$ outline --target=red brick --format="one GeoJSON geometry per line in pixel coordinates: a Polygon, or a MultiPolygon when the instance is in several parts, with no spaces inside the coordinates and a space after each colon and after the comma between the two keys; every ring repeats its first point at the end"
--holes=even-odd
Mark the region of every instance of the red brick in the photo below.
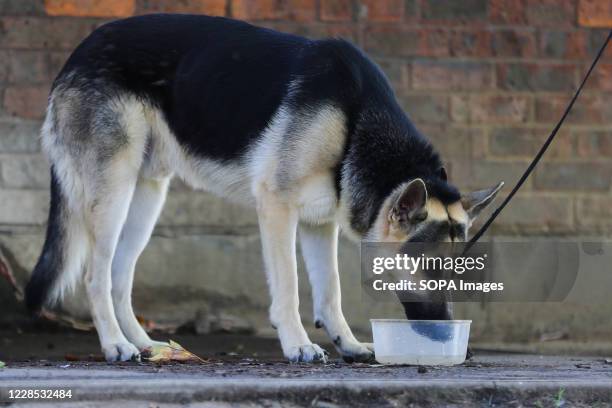
{"type": "Polygon", "coordinates": [[[289,33],[315,39],[328,38],[332,37],[337,38],[343,38],[356,44],[358,43],[359,35],[357,26],[351,23],[338,23],[334,24],[324,23],[299,23],[283,21],[265,21],[257,24],[260,26],[269,28],[283,32],[289,33]]]}
{"type": "MultiPolygon", "coordinates": [[[[481,160],[472,164],[471,175],[469,182],[470,188],[476,188],[480,189],[496,185],[496,184],[503,180],[507,185],[511,185],[518,179],[528,165],[528,161],[524,160],[481,160]]],[[[521,192],[527,191],[531,189],[531,179],[528,179],[524,186],[522,187],[521,192]]],[[[506,189],[502,194],[508,191],[506,189]]]]}
{"type": "Polygon", "coordinates": [[[3,63],[0,63],[0,83],[6,81],[9,74],[9,67],[7,63],[5,62],[9,60],[9,55],[8,51],[0,50],[0,61],[3,61],[3,63]]]}
{"type": "Polygon", "coordinates": [[[402,21],[404,14],[404,0],[361,0],[360,2],[366,18],[371,21],[380,21],[385,22],[402,21]]]}
{"type": "Polygon", "coordinates": [[[412,67],[412,85],[414,89],[425,90],[480,90],[492,87],[492,68],[489,64],[474,62],[458,62],[454,61],[450,62],[432,61],[416,61],[412,67]]]}
{"type": "Polygon", "coordinates": [[[54,16],[67,16],[90,17],[127,17],[132,15],[135,10],[135,0],[45,0],[45,7],[47,14],[54,16]]]}
{"type": "MultiPolygon", "coordinates": [[[[559,233],[565,233],[572,232],[574,228],[573,205],[571,197],[561,196],[539,192],[534,192],[525,194],[519,193],[512,201],[496,221],[494,225],[497,224],[494,231],[499,231],[526,234],[559,233]]],[[[504,181],[511,183],[513,179],[508,178],[504,181]]]]}
{"type": "Polygon", "coordinates": [[[403,26],[391,25],[374,25],[367,28],[365,34],[365,49],[375,54],[398,56],[448,56],[449,50],[449,32],[444,30],[432,29],[414,29],[403,26]]]}
{"type": "Polygon", "coordinates": [[[418,123],[446,123],[448,120],[448,98],[444,95],[418,94],[399,94],[398,99],[400,100],[401,104],[412,120],[418,123]]]}
{"type": "Polygon", "coordinates": [[[577,150],[578,156],[586,158],[603,157],[612,157],[612,131],[580,130],[574,132],[577,143],[577,150]]]}
{"type": "Polygon", "coordinates": [[[587,57],[589,37],[585,31],[543,31],[540,36],[540,55],[549,58],[572,59],[583,59],[587,57]]]}
{"type": "Polygon", "coordinates": [[[487,15],[487,0],[463,0],[459,1],[437,0],[422,0],[421,5],[421,18],[424,23],[431,23],[438,24],[442,23],[453,24],[474,24],[478,22],[485,22],[487,15]]]}
{"type": "Polygon", "coordinates": [[[348,21],[352,20],[353,8],[353,0],[320,0],[320,19],[323,21],[348,21]]]}
{"type": "Polygon", "coordinates": [[[45,111],[49,86],[10,86],[5,90],[4,97],[4,109],[11,115],[29,119],[39,119],[43,117],[45,111]]]}
{"type": "Polygon", "coordinates": [[[528,23],[535,26],[552,26],[556,27],[565,26],[571,26],[575,25],[576,19],[575,4],[575,0],[527,0],[527,6],[526,11],[528,23]]]}
{"type": "Polygon", "coordinates": [[[516,24],[524,24],[526,21],[525,8],[526,10],[526,0],[489,0],[489,18],[491,22],[501,24],[515,25],[516,24]]]}
{"type": "Polygon", "coordinates": [[[452,158],[461,159],[469,159],[471,155],[471,148],[472,140],[482,135],[482,131],[478,129],[450,127],[445,124],[437,125],[426,124],[418,126],[419,131],[429,139],[445,160],[452,158]]]}
{"type": "Polygon", "coordinates": [[[13,15],[45,15],[44,4],[42,0],[2,0],[0,3],[0,15],[6,16],[13,15]]]}
{"type": "Polygon", "coordinates": [[[475,123],[479,124],[494,123],[522,123],[528,121],[530,110],[530,98],[526,96],[509,96],[493,95],[474,94],[470,95],[455,95],[451,96],[451,119],[456,122],[463,123],[475,123]]]}
{"type": "Polygon", "coordinates": [[[471,159],[468,157],[458,158],[460,157],[451,158],[444,158],[444,162],[443,164],[447,171],[448,178],[450,182],[451,182],[462,190],[465,190],[469,185],[471,174],[471,159]]]}
{"type": "Polygon", "coordinates": [[[578,5],[578,20],[580,25],[588,27],[612,27],[612,1],[608,0],[579,0],[578,5]]]}
{"type": "Polygon", "coordinates": [[[491,55],[491,32],[486,30],[455,30],[450,35],[450,55],[458,57],[486,57],[491,55]]]}
{"type": "Polygon", "coordinates": [[[535,187],[540,190],[568,190],[591,191],[607,191],[611,188],[612,172],[612,163],[576,162],[567,163],[553,162],[555,163],[544,162],[535,174],[535,187]]]}
{"type": "MultiPolygon", "coordinates": [[[[600,124],[612,121],[612,117],[608,116],[607,112],[610,108],[605,106],[606,103],[611,104],[610,97],[607,101],[600,95],[594,95],[582,94],[575,104],[567,119],[567,123],[584,124],[600,124]]],[[[570,95],[565,96],[538,96],[536,99],[536,121],[543,123],[556,123],[561,117],[566,107],[570,100],[570,95]]]]}
{"type": "MultiPolygon", "coordinates": [[[[584,88],[593,91],[601,91],[612,92],[612,63],[605,63],[599,62],[588,81],[584,88]]],[[[588,66],[584,66],[582,72],[586,73],[588,69],[588,66]]]]}
{"type": "Polygon", "coordinates": [[[37,49],[43,48],[58,49],[66,49],[71,50],[96,27],[99,22],[84,18],[72,19],[67,23],[66,19],[58,18],[51,19],[47,18],[21,17],[8,17],[0,19],[0,31],[4,35],[0,35],[0,48],[37,49]]]}
{"type": "Polygon", "coordinates": [[[7,58],[9,71],[8,80],[11,83],[26,83],[30,84],[41,83],[50,83],[55,77],[68,58],[68,54],[63,52],[28,51],[22,50],[12,50],[7,58]]]}
{"type": "Polygon", "coordinates": [[[577,220],[579,224],[583,226],[602,227],[602,224],[607,224],[609,229],[612,225],[612,196],[605,194],[600,195],[593,195],[585,197],[578,197],[576,211],[578,215],[577,220]]]}
{"type": "Polygon", "coordinates": [[[375,61],[383,71],[391,83],[394,89],[399,90],[404,90],[409,88],[411,79],[410,76],[410,66],[404,61],[396,59],[384,59],[376,58],[375,61]]]}
{"type": "MultiPolygon", "coordinates": [[[[537,152],[544,142],[550,131],[548,127],[543,128],[521,127],[503,127],[492,129],[490,132],[488,145],[490,154],[501,158],[514,157],[531,158],[537,152]]],[[[545,154],[546,159],[570,158],[574,155],[575,149],[575,138],[573,134],[567,130],[562,129],[559,133],[555,141],[549,148],[545,154]]]]}
{"type": "Polygon", "coordinates": [[[529,91],[571,91],[575,89],[576,76],[575,78],[576,68],[574,65],[544,64],[533,64],[512,63],[498,65],[497,74],[498,86],[502,89],[506,90],[529,91]]]}
{"type": "Polygon", "coordinates": [[[492,53],[494,56],[509,57],[524,57],[526,58],[535,57],[537,53],[536,41],[534,32],[530,30],[499,30],[492,33],[492,53]]]}
{"type": "Polygon", "coordinates": [[[232,0],[231,5],[232,16],[237,19],[250,20],[280,20],[303,21],[311,21],[315,19],[316,15],[316,0],[310,0],[232,0]]]}
{"type": "MultiPolygon", "coordinates": [[[[599,51],[604,43],[608,35],[609,30],[603,29],[588,29],[588,50],[587,55],[589,56],[589,60],[595,56],[599,51]]],[[[612,46],[607,46],[602,56],[603,61],[612,61],[612,46]]]]}
{"type": "Polygon", "coordinates": [[[138,5],[137,12],[142,14],[147,13],[183,13],[202,14],[216,16],[225,16],[227,9],[229,0],[141,0],[138,5]]]}

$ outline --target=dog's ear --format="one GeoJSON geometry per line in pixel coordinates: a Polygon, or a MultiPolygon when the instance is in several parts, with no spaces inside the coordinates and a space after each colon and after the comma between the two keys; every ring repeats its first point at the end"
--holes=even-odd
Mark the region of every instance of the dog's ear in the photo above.
{"type": "Polygon", "coordinates": [[[505,182],[501,182],[497,185],[490,188],[469,193],[462,196],[461,201],[463,207],[472,221],[476,216],[493,201],[497,194],[503,186],[505,182]]]}
{"type": "Polygon", "coordinates": [[[423,180],[419,178],[408,183],[399,193],[398,196],[389,213],[389,220],[393,222],[403,222],[416,219],[420,217],[426,217],[425,207],[427,200],[427,192],[425,184],[423,180]]]}

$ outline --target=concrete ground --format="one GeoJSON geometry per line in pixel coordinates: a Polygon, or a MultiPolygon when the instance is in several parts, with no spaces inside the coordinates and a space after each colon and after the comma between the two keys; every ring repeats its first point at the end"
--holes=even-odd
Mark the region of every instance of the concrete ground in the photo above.
{"type": "MultiPolygon", "coordinates": [[[[0,371],[0,404],[14,402],[8,399],[8,389],[72,389],[71,406],[100,406],[111,401],[117,406],[225,405],[230,406],[314,406],[323,407],[346,406],[522,406],[545,407],[578,406],[610,406],[612,401],[612,365],[604,358],[544,356],[519,354],[495,354],[480,352],[470,361],[459,366],[430,368],[407,366],[390,367],[373,364],[346,364],[335,358],[326,365],[289,364],[283,361],[275,339],[232,335],[200,336],[184,335],[171,337],[209,361],[203,365],[185,364],[159,365],[139,363],[106,364],[98,361],[96,338],[90,334],[69,333],[39,334],[0,334],[2,345],[0,356],[8,365],[0,371]]],[[[38,405],[35,401],[21,401],[33,406],[38,405]]]]}

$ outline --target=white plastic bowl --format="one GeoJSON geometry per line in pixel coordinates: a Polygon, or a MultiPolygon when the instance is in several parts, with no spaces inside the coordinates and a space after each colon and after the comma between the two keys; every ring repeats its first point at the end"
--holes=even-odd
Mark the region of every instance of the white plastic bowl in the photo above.
{"type": "Polygon", "coordinates": [[[464,363],[467,350],[471,320],[412,320],[390,319],[371,319],[376,360],[382,364],[438,365],[454,365],[464,363]]]}

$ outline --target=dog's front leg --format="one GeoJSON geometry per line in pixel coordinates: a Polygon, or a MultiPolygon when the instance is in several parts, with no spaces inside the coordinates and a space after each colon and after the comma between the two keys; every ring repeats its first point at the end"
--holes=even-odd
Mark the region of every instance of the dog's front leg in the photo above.
{"type": "Polygon", "coordinates": [[[317,345],[311,342],[302,324],[299,312],[298,286],[296,252],[296,234],[298,219],[297,211],[284,203],[273,192],[263,191],[258,197],[257,207],[266,271],[272,299],[270,310],[270,319],[273,325],[277,329],[284,355],[292,362],[303,362],[326,361],[326,352],[317,345]]]}
{"type": "Polygon", "coordinates": [[[332,340],[337,350],[347,362],[360,361],[367,361],[373,359],[373,353],[370,346],[360,342],[355,338],[346,321],[341,308],[341,293],[337,258],[338,226],[334,223],[319,225],[312,225],[304,224],[300,225],[300,242],[312,289],[315,324],[325,329],[332,340]]]}

